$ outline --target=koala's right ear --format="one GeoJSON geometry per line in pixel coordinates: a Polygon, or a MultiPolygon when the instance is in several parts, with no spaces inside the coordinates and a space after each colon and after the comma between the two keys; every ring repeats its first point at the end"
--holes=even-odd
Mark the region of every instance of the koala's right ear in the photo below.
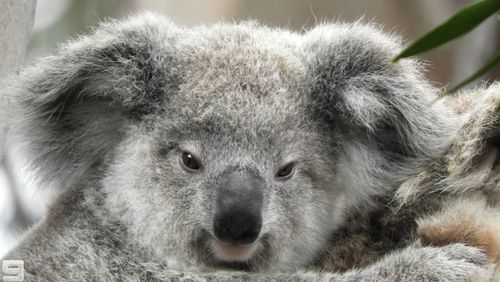
{"type": "Polygon", "coordinates": [[[409,176],[417,172],[446,151],[458,125],[447,108],[438,102],[431,106],[431,101],[437,97],[435,88],[426,81],[417,62],[407,59],[395,64],[390,64],[390,60],[400,49],[398,39],[381,31],[379,27],[369,24],[354,23],[356,24],[331,24],[321,25],[307,33],[304,48],[309,67],[313,112],[329,129],[335,140],[339,154],[337,161],[343,184],[355,190],[359,198],[365,198],[369,195],[382,194],[398,185],[409,176]]]}
{"type": "Polygon", "coordinates": [[[14,126],[17,133],[26,143],[31,163],[41,181],[60,186],[70,185],[86,174],[90,169],[105,160],[123,137],[126,127],[141,120],[174,89],[176,76],[171,42],[177,28],[171,23],[152,14],[148,13],[133,17],[126,21],[118,23],[110,22],[101,24],[94,33],[63,46],[55,55],[42,59],[34,66],[24,70],[9,89],[20,101],[18,124],[14,126]]]}

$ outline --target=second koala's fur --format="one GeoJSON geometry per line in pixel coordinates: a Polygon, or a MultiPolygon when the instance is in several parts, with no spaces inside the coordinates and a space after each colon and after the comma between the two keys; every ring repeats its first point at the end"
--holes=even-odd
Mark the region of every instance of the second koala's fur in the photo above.
{"type": "MultiPolygon", "coordinates": [[[[24,70],[7,91],[20,97],[18,130],[33,157],[32,165],[42,185],[55,187],[60,193],[43,221],[33,228],[6,259],[24,259],[27,280],[193,280],[239,281],[368,280],[473,280],[488,275],[487,258],[480,248],[453,243],[442,246],[420,246],[411,243],[408,230],[415,230],[417,210],[407,209],[387,222],[379,221],[375,212],[387,209],[398,187],[445,153],[460,123],[441,103],[428,107],[437,92],[423,77],[418,63],[412,60],[390,65],[389,60],[399,49],[398,40],[372,25],[354,24],[324,24],[304,33],[273,29],[253,23],[227,24],[182,28],[163,18],[147,13],[123,21],[103,23],[96,31],[64,46],[55,54],[24,70]],[[365,267],[335,273],[310,270],[334,238],[337,247],[349,247],[345,238],[368,226],[373,237],[388,238],[370,255],[382,257],[365,267]]],[[[335,258],[335,270],[347,270],[350,262],[340,264],[335,258]]]]}
{"type": "Polygon", "coordinates": [[[500,84],[496,83],[485,89],[476,89],[456,96],[445,98],[447,103],[464,123],[451,141],[450,148],[421,172],[409,178],[381,205],[379,210],[374,210],[369,216],[353,218],[359,223],[353,228],[346,228],[340,237],[333,237],[331,248],[318,265],[324,270],[336,271],[349,269],[355,267],[364,267],[376,261],[387,252],[415,242],[425,245],[443,246],[455,243],[463,243],[473,246],[480,246],[487,254],[490,262],[498,268],[500,261],[500,171],[498,149],[500,122],[497,109],[500,99],[500,84]]]}

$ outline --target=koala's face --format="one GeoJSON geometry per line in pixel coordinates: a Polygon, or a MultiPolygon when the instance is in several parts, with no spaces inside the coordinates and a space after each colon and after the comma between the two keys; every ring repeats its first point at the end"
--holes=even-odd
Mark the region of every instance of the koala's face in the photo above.
{"type": "MultiPolygon", "coordinates": [[[[112,174],[105,180],[111,201],[121,209],[126,205],[131,228],[140,238],[144,238],[160,252],[169,253],[174,246],[189,259],[209,266],[250,269],[287,268],[302,265],[312,259],[344,217],[340,207],[345,198],[343,190],[338,187],[335,175],[335,162],[330,137],[310,113],[310,104],[306,101],[305,66],[297,56],[286,58],[283,53],[268,46],[248,47],[256,38],[236,42],[241,31],[227,30],[225,36],[229,42],[219,48],[200,51],[200,44],[216,44],[218,40],[208,37],[192,47],[198,57],[186,56],[187,63],[179,71],[183,78],[175,94],[157,104],[154,114],[145,120],[145,125],[131,129],[118,155],[117,165],[111,167],[112,174]]],[[[190,55],[188,46],[182,50],[190,55]]]]}
{"type": "Polygon", "coordinates": [[[392,39],[372,27],[360,25],[323,25],[303,34],[271,29],[253,24],[233,24],[183,29],[150,13],[119,23],[104,24],[94,33],[62,48],[57,55],[47,58],[23,73],[15,91],[23,93],[24,120],[19,126],[29,143],[40,177],[61,186],[82,187],[92,195],[98,195],[107,216],[125,226],[133,243],[155,251],[159,256],[197,265],[255,270],[274,269],[286,270],[311,263],[327,242],[332,231],[340,227],[344,216],[354,208],[370,205],[370,198],[384,195],[408,174],[440,152],[451,127],[443,121],[443,114],[426,106],[433,97],[433,89],[426,84],[411,60],[394,65],[387,62],[397,49],[392,39]]]}
{"type": "MultiPolygon", "coordinates": [[[[114,172],[119,175],[125,173],[126,184],[111,177],[106,182],[120,188],[119,197],[127,198],[120,205],[132,205],[133,228],[158,249],[164,248],[167,253],[172,246],[180,246],[182,251],[201,263],[213,266],[244,267],[255,269],[276,265],[299,265],[306,262],[324,243],[330,233],[340,222],[342,215],[337,203],[343,199],[343,190],[337,189],[334,174],[333,160],[327,157],[332,155],[327,147],[322,146],[323,139],[312,126],[303,128],[303,121],[293,117],[304,112],[284,110],[280,105],[286,98],[277,103],[261,97],[261,101],[229,112],[205,113],[202,117],[190,115],[167,116],[165,122],[159,121],[151,132],[144,133],[144,151],[138,153],[135,146],[127,146],[119,163],[114,172]],[[174,118],[178,121],[173,124],[168,121],[174,118]],[[131,166],[124,169],[124,162],[131,166]]],[[[220,93],[224,95],[254,95],[241,92],[232,94],[220,93]]],[[[223,107],[231,106],[232,101],[226,101],[223,107]]],[[[181,109],[186,105],[178,104],[181,109]]]]}

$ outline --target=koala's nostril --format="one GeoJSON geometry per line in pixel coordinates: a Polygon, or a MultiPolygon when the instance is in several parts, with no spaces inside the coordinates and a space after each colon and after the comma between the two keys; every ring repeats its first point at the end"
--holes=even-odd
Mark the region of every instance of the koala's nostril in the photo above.
{"type": "Polygon", "coordinates": [[[262,220],[260,216],[242,213],[243,212],[235,212],[228,214],[217,215],[214,222],[214,232],[216,237],[221,241],[226,243],[249,244],[254,242],[258,238],[262,224],[262,220]]]}

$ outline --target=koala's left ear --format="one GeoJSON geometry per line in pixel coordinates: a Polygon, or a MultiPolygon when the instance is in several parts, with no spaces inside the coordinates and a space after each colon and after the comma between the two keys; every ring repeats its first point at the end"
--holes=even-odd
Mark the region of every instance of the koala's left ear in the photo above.
{"type": "MultiPolygon", "coordinates": [[[[406,59],[394,64],[390,63],[391,58],[399,51],[400,47],[397,39],[380,31],[380,29],[371,25],[355,24],[321,25],[305,34],[304,49],[309,67],[310,94],[315,114],[336,132],[340,132],[339,137],[346,164],[359,174],[359,180],[380,177],[379,181],[403,178],[402,172],[415,173],[418,166],[439,155],[448,145],[447,141],[456,129],[445,108],[439,103],[429,106],[436,97],[436,90],[425,80],[416,61],[406,59]]],[[[350,183],[364,189],[359,183],[350,183]]]]}
{"type": "Polygon", "coordinates": [[[10,89],[21,99],[19,113],[19,123],[15,126],[19,134],[26,141],[32,163],[42,181],[58,182],[64,186],[69,185],[106,158],[121,139],[127,126],[142,119],[159,102],[175,88],[175,63],[172,54],[171,38],[177,28],[171,23],[149,13],[140,15],[119,23],[110,22],[102,24],[93,34],[81,38],[64,46],[54,55],[43,59],[33,66],[23,71],[10,89]]]}

